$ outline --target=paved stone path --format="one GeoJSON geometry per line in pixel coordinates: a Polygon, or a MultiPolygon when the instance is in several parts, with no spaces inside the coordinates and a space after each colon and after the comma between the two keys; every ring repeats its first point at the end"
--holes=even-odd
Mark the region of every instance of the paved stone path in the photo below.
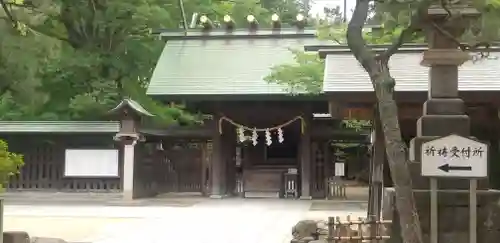
{"type": "Polygon", "coordinates": [[[364,208],[358,203],[352,203],[332,202],[331,211],[310,211],[312,201],[260,199],[226,199],[222,200],[207,200],[190,207],[161,207],[157,206],[137,207],[105,206],[43,206],[9,205],[5,206],[5,230],[25,230],[33,236],[46,237],[59,237],[71,242],[118,243],[162,243],[167,242],[200,243],[279,243],[289,242],[291,237],[291,227],[298,221],[302,219],[325,219],[329,216],[343,216],[352,215],[356,217],[365,215],[364,208]]]}

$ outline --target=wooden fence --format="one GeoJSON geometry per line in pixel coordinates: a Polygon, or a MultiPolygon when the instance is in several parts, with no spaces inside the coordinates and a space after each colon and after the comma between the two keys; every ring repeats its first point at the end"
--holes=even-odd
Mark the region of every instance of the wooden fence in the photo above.
{"type": "MultiPolygon", "coordinates": [[[[106,149],[112,149],[119,148],[112,140],[110,135],[97,135],[93,134],[77,135],[30,135],[18,135],[2,136],[5,140],[9,142],[9,147],[11,151],[24,155],[24,159],[25,165],[20,169],[20,173],[10,178],[9,183],[6,189],[10,191],[50,191],[73,192],[119,192],[121,189],[121,182],[120,178],[70,178],[64,177],[65,150],[73,148],[106,149]]],[[[120,152],[119,166],[121,175],[121,167],[122,161],[120,152]]]]}
{"type": "Polygon", "coordinates": [[[342,179],[341,177],[333,176],[326,180],[326,186],[327,193],[326,198],[329,199],[336,199],[340,198],[345,199],[347,196],[346,191],[346,187],[347,187],[345,183],[342,179]]]}
{"type": "Polygon", "coordinates": [[[348,215],[347,220],[343,221],[340,220],[340,217],[328,217],[328,228],[326,240],[329,243],[351,243],[372,242],[381,243],[390,238],[388,230],[390,225],[393,221],[385,220],[376,220],[374,217],[370,219],[364,220],[360,218],[357,220],[352,220],[348,215]]]}

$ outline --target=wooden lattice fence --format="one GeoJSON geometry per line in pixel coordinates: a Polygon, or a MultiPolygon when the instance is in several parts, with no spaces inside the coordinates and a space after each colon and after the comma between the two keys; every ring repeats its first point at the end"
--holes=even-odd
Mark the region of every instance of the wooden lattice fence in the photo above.
{"type": "Polygon", "coordinates": [[[365,219],[360,218],[357,220],[353,220],[348,216],[345,221],[340,220],[340,217],[328,217],[326,242],[331,243],[351,243],[372,242],[381,243],[391,238],[390,237],[388,230],[393,221],[385,220],[376,220],[375,218],[365,219]]]}
{"type": "Polygon", "coordinates": [[[334,176],[327,179],[326,184],[327,195],[327,199],[334,199],[343,198],[343,199],[347,198],[347,195],[346,190],[347,186],[345,182],[339,177],[334,176]]]}

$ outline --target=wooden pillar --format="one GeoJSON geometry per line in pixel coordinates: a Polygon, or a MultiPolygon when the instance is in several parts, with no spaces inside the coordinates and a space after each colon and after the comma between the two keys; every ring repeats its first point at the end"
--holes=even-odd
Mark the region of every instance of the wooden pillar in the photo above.
{"type": "Polygon", "coordinates": [[[210,196],[211,192],[211,177],[210,173],[211,173],[212,151],[212,144],[211,142],[207,142],[202,144],[202,171],[201,175],[202,181],[202,195],[205,196],[210,196]]]}
{"type": "Polygon", "coordinates": [[[236,159],[235,157],[236,153],[237,137],[235,127],[231,126],[228,126],[225,133],[226,135],[226,147],[225,151],[226,159],[226,175],[227,195],[233,195],[235,191],[236,185],[236,159]]]}
{"type": "Polygon", "coordinates": [[[489,167],[489,179],[490,187],[496,189],[500,188],[500,179],[497,179],[496,175],[500,174],[500,166],[497,161],[500,159],[500,146],[499,148],[500,143],[499,139],[500,135],[500,116],[499,109],[496,105],[492,105],[488,107],[488,120],[486,121],[489,127],[489,155],[489,159],[488,163],[489,167]]]}
{"type": "Polygon", "coordinates": [[[300,164],[301,186],[301,194],[300,199],[311,199],[311,157],[311,121],[312,119],[311,114],[307,114],[304,118],[305,124],[303,133],[300,140],[300,164]]]}
{"type": "Polygon", "coordinates": [[[381,211],[382,193],[383,189],[384,165],[386,159],[385,142],[383,131],[379,117],[378,109],[375,109],[375,115],[373,120],[374,134],[374,140],[372,157],[370,163],[370,179],[369,198],[368,217],[375,216],[378,220],[380,217],[381,211]]]}
{"type": "Polygon", "coordinates": [[[226,193],[226,166],[227,168],[226,160],[226,156],[225,149],[226,145],[224,141],[225,138],[224,133],[221,134],[218,127],[220,116],[218,115],[214,115],[213,126],[216,130],[216,132],[213,138],[212,146],[213,150],[212,158],[211,179],[212,179],[211,190],[210,198],[223,198],[226,193]]]}

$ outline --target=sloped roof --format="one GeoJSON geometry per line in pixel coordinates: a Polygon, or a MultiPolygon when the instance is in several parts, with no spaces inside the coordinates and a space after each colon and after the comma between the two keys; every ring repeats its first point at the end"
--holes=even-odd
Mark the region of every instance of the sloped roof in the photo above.
{"type": "Polygon", "coordinates": [[[0,121],[0,133],[116,133],[119,131],[120,123],[115,121],[0,121]]]}
{"type": "MultiPolygon", "coordinates": [[[[353,56],[350,52],[340,54],[328,54],[326,57],[323,87],[324,92],[372,92],[373,88],[368,75],[353,56]]],[[[396,79],[395,91],[428,91],[429,68],[419,65],[423,54],[419,53],[399,53],[391,57],[389,64],[392,76],[396,79]]],[[[462,65],[459,69],[459,91],[500,91],[500,58],[483,60],[478,63],[468,62],[462,65]]],[[[500,56],[500,53],[492,53],[491,56],[500,56]]]]}
{"type": "Polygon", "coordinates": [[[113,113],[127,106],[129,107],[139,114],[145,116],[155,116],[149,112],[141,105],[135,101],[131,99],[125,98],[127,99],[124,99],[114,108],[109,111],[109,113],[113,113]]]}
{"type": "Polygon", "coordinates": [[[153,74],[147,91],[147,95],[219,95],[224,96],[235,95],[288,94],[286,86],[268,83],[264,78],[269,75],[273,66],[288,63],[294,64],[293,55],[289,49],[303,49],[304,45],[314,45],[320,43],[315,37],[314,31],[309,34],[272,36],[268,33],[258,33],[237,38],[222,35],[209,38],[193,38],[169,40],[166,45],[159,59],[153,74]]]}

